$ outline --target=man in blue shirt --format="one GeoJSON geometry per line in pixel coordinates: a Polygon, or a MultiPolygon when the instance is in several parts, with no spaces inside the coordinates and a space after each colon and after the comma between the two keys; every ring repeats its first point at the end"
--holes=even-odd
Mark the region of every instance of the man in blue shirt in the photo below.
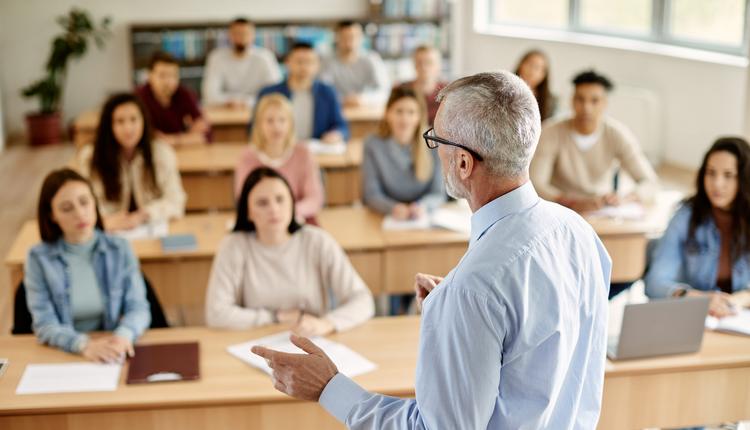
{"type": "Polygon", "coordinates": [[[416,377],[416,399],[400,399],[367,392],[337,370],[334,364],[308,339],[292,336],[292,341],[309,354],[286,354],[258,347],[252,350],[266,359],[274,370],[274,387],[296,398],[319,401],[324,408],[350,428],[429,429],[595,429],[600,409],[604,375],[607,320],[607,295],[612,262],[592,228],[573,211],[539,198],[528,178],[528,166],[540,134],[540,117],[534,95],[520,79],[508,72],[482,73],[457,80],[443,90],[434,129],[424,134],[427,145],[439,151],[448,192],[454,197],[467,199],[472,209],[470,244],[459,264],[444,278],[418,274],[416,288],[423,311],[416,377]]]}

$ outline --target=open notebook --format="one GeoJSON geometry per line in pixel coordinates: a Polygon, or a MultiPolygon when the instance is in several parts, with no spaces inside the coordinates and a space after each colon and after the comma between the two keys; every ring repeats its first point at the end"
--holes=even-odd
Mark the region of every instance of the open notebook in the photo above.
{"type": "Polygon", "coordinates": [[[706,320],[706,327],[712,330],[731,333],[747,335],[750,336],[750,309],[740,309],[736,315],[719,319],[712,317],[708,317],[706,320]]]}

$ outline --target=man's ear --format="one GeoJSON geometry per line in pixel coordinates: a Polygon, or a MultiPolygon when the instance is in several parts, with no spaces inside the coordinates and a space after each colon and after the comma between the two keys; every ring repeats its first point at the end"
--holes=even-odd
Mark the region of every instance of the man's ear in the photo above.
{"type": "Polygon", "coordinates": [[[474,164],[475,160],[468,151],[461,149],[458,154],[459,158],[458,168],[459,172],[459,177],[463,180],[468,179],[471,175],[475,167],[474,164]]]}

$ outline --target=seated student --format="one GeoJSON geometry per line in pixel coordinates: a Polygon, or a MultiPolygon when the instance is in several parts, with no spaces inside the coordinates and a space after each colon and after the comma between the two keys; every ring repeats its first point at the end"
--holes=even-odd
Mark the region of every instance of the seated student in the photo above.
{"type": "Polygon", "coordinates": [[[156,136],[161,140],[171,145],[184,145],[206,143],[209,130],[209,126],[200,109],[196,98],[191,91],[179,83],[179,64],[175,58],[165,52],[156,52],[150,60],[147,83],[137,88],[136,93],[146,107],[154,127],[156,136]]]}
{"type": "Polygon", "coordinates": [[[442,64],[442,57],[439,50],[429,45],[421,45],[414,50],[413,58],[416,75],[415,80],[402,84],[413,88],[416,93],[424,96],[427,108],[427,125],[432,125],[439,106],[437,99],[437,94],[448,84],[440,79],[442,64]]]}
{"type": "Polygon", "coordinates": [[[174,150],[166,144],[151,140],[148,118],[143,106],[137,97],[129,93],[122,93],[111,96],[103,107],[94,145],[81,148],[76,158],[76,169],[91,181],[103,215],[103,224],[108,231],[129,229],[149,221],[157,221],[182,217],[185,210],[186,195],[183,190],[174,150]]]}
{"type": "Polygon", "coordinates": [[[362,167],[363,193],[363,201],[365,205],[378,212],[391,215],[398,220],[414,218],[444,203],[446,199],[445,189],[437,151],[430,151],[423,141],[422,134],[425,124],[425,109],[422,97],[409,87],[402,86],[394,88],[387,103],[384,117],[381,121],[379,134],[368,137],[365,143],[362,167]]]}
{"type": "Polygon", "coordinates": [[[280,93],[291,100],[295,121],[296,137],[300,140],[318,139],[327,143],[343,142],[349,138],[348,124],[344,118],[333,87],[316,79],[319,68],[319,57],[311,44],[303,42],[296,42],[290,49],[286,56],[285,63],[288,74],[287,79],[281,83],[264,88],[259,93],[259,98],[272,93],[280,93]]]}
{"type": "Polygon", "coordinates": [[[749,289],[750,282],[750,147],[744,139],[737,137],[725,137],[717,140],[705,155],[696,180],[696,193],[683,204],[672,218],[666,231],[653,250],[649,263],[649,269],[644,279],[647,295],[652,298],[691,296],[707,296],[711,298],[709,313],[717,318],[733,314],[732,295],[749,289]]]}
{"type": "Polygon", "coordinates": [[[304,143],[296,143],[294,119],[291,105],[287,98],[277,93],[262,96],[255,111],[255,119],[249,147],[242,153],[235,168],[234,185],[235,200],[239,197],[248,174],[260,166],[267,166],[278,170],[290,185],[295,202],[297,216],[302,220],[312,218],[323,208],[324,196],[320,169],[314,157],[304,143]]]}
{"type": "Polygon", "coordinates": [[[350,21],[342,21],[337,27],[335,36],[336,42],[336,50],[335,55],[325,57],[321,73],[321,79],[333,85],[342,101],[344,106],[381,105],[386,101],[390,87],[390,81],[382,59],[375,51],[367,51],[362,48],[363,32],[361,24],[350,21]]]}
{"type": "Polygon", "coordinates": [[[270,51],[262,47],[253,46],[255,29],[253,23],[244,18],[237,18],[230,23],[228,32],[231,46],[227,47],[218,47],[209,54],[202,83],[202,93],[204,104],[209,105],[223,105],[234,108],[254,107],[258,91],[266,86],[281,81],[281,75],[275,55],[270,51]]]}
{"type": "Polygon", "coordinates": [[[528,84],[537,100],[542,121],[553,116],[557,108],[557,99],[551,92],[549,86],[549,61],[546,55],[542,51],[536,50],[531,50],[523,55],[516,68],[515,73],[528,84]]]}
{"type": "Polygon", "coordinates": [[[608,93],[614,87],[607,78],[592,71],[586,71],[576,76],[573,81],[575,90],[572,102],[574,117],[547,122],[543,127],[541,137],[530,167],[531,179],[540,196],[548,200],[557,202],[580,212],[595,210],[607,205],[618,205],[625,201],[638,200],[647,201],[653,198],[657,188],[657,176],[641,150],[635,137],[624,125],[605,115],[608,93]],[[636,191],[626,196],[618,195],[614,187],[614,176],[619,167],[630,175],[637,184],[636,191]]]}
{"type": "Polygon", "coordinates": [[[206,321],[208,326],[241,330],[273,323],[291,324],[296,333],[306,336],[323,335],[336,331],[346,330],[371,318],[374,312],[373,300],[370,291],[352,266],[343,250],[328,233],[317,227],[298,224],[295,220],[295,207],[290,187],[282,175],[270,168],[262,167],[253,171],[245,180],[237,207],[237,219],[233,232],[222,241],[213,263],[206,296],[206,321]]]}
{"type": "Polygon", "coordinates": [[[43,182],[38,208],[39,231],[42,241],[29,251],[24,268],[24,285],[26,290],[27,304],[33,320],[33,330],[40,342],[74,353],[80,354],[91,361],[112,362],[122,359],[124,354],[133,355],[133,343],[149,326],[151,316],[144,283],[137,260],[126,240],[103,233],[96,200],[89,183],[72,169],[62,169],[51,172],[43,182]],[[86,334],[92,331],[113,332],[105,336],[90,337],[86,334]]]}

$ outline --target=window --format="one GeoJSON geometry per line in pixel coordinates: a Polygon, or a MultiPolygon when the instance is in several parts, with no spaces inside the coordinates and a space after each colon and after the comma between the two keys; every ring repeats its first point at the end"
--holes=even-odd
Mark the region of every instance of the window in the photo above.
{"type": "Polygon", "coordinates": [[[631,38],[645,41],[683,46],[745,56],[747,44],[746,20],[748,0],[536,0],[532,2],[521,0],[475,0],[484,2],[489,7],[488,24],[512,25],[631,38]]]}

